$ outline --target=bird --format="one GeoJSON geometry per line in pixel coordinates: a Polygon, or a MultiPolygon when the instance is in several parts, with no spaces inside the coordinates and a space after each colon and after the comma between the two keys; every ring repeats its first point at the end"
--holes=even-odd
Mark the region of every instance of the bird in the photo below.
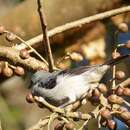
{"type": "Polygon", "coordinates": [[[127,55],[121,56],[115,59],[112,59],[108,61],[103,64],[88,66],[82,66],[77,68],[71,69],[62,70],[51,72],[47,72],[43,70],[38,71],[32,75],[30,84],[31,92],[32,96],[36,96],[44,98],[47,102],[57,107],[63,108],[83,98],[89,91],[90,90],[98,86],[98,84],[103,77],[104,75],[110,67],[116,64],[123,59],[124,59],[130,56],[129,55],[128,53],[127,55]]]}

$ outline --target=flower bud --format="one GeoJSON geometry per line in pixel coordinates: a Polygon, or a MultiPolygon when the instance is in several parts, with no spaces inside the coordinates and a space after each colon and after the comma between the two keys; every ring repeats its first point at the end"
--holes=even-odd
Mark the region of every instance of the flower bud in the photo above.
{"type": "Polygon", "coordinates": [[[93,96],[98,96],[98,98],[101,94],[98,89],[94,89],[92,93],[93,96]]]}
{"type": "Polygon", "coordinates": [[[74,128],[74,124],[71,122],[67,123],[65,125],[66,130],[73,130],[74,128]]]}
{"type": "Polygon", "coordinates": [[[124,32],[124,33],[128,32],[129,28],[128,30],[128,25],[125,23],[120,23],[118,26],[119,31],[124,32]]]}
{"type": "Polygon", "coordinates": [[[85,105],[87,102],[86,98],[85,100],[84,98],[81,103],[83,105],[85,105]]]}
{"type": "Polygon", "coordinates": [[[26,101],[29,103],[34,103],[34,99],[30,91],[26,96],[26,101]]]}
{"type": "Polygon", "coordinates": [[[14,71],[17,75],[21,76],[25,74],[25,72],[23,68],[19,66],[17,66],[14,71]]]}
{"type": "Polygon", "coordinates": [[[108,90],[106,85],[102,83],[100,85],[99,83],[98,89],[99,89],[101,93],[107,93],[108,90]]]}
{"type": "Polygon", "coordinates": [[[121,112],[120,116],[123,120],[128,121],[126,120],[130,120],[130,112],[127,111],[122,113],[121,112]]]}
{"type": "Polygon", "coordinates": [[[119,52],[113,52],[112,54],[112,58],[115,59],[121,56],[119,52]]]}
{"type": "Polygon", "coordinates": [[[109,119],[113,116],[111,116],[111,112],[107,109],[103,109],[105,110],[102,110],[100,114],[101,114],[101,116],[105,119],[109,119]]]}
{"type": "Polygon", "coordinates": [[[125,72],[118,70],[120,71],[117,71],[115,76],[116,78],[116,79],[120,80],[125,78],[125,72]]]}
{"type": "Polygon", "coordinates": [[[123,98],[120,97],[114,94],[113,94],[108,97],[108,101],[113,104],[122,104],[124,102],[123,98]]]}
{"type": "Polygon", "coordinates": [[[83,56],[79,53],[74,52],[70,54],[71,59],[78,62],[83,60],[83,56]]]}
{"type": "Polygon", "coordinates": [[[26,49],[22,49],[21,51],[20,49],[20,56],[21,58],[26,59],[30,57],[29,53],[26,49]]]}
{"type": "Polygon", "coordinates": [[[128,112],[128,109],[126,107],[122,107],[122,106],[118,108],[118,111],[123,112],[128,112]]]}
{"type": "Polygon", "coordinates": [[[128,88],[124,88],[123,94],[126,96],[130,96],[130,89],[128,88]]]}
{"type": "Polygon", "coordinates": [[[124,95],[123,94],[124,89],[122,87],[118,87],[116,91],[116,94],[120,96],[124,95]]]}
{"type": "Polygon", "coordinates": [[[5,67],[2,72],[3,72],[3,75],[7,77],[11,77],[13,74],[13,70],[11,68],[7,67],[5,67]]]}
{"type": "Polygon", "coordinates": [[[5,30],[4,26],[0,25],[0,35],[2,35],[3,34],[5,30]]]}
{"type": "Polygon", "coordinates": [[[10,32],[11,33],[6,33],[6,37],[5,35],[6,39],[7,40],[10,42],[15,40],[16,39],[16,35],[10,32]]]}
{"type": "Polygon", "coordinates": [[[54,130],[63,130],[64,124],[62,123],[57,123],[54,128],[54,130]]]}
{"type": "Polygon", "coordinates": [[[129,39],[125,45],[126,48],[130,49],[130,41],[129,39]]]}
{"type": "Polygon", "coordinates": [[[113,120],[107,120],[107,127],[111,130],[116,130],[117,125],[115,121],[113,120]]]}

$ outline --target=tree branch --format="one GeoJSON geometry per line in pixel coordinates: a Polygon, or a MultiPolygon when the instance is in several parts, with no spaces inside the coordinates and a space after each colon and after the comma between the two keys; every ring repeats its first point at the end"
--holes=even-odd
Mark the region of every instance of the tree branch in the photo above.
{"type": "MultiPolygon", "coordinates": [[[[116,9],[112,10],[101,13],[95,15],[80,19],[81,20],[78,20],[68,23],[64,25],[59,26],[47,32],[47,36],[50,37],[52,37],[58,34],[64,33],[65,32],[76,28],[80,28],[84,25],[88,24],[95,21],[102,20],[106,18],[108,18],[122,13],[129,12],[130,10],[130,6],[125,6],[127,7],[123,7],[116,9]]],[[[37,43],[42,42],[43,36],[42,34],[39,35],[27,41],[28,44],[32,45],[37,44],[37,43]]],[[[23,44],[19,44],[21,45],[17,46],[17,48],[22,49],[26,48],[27,47],[23,44]]]]}
{"type": "Polygon", "coordinates": [[[47,34],[47,30],[48,32],[47,27],[47,23],[45,17],[45,13],[41,11],[43,11],[42,7],[41,0],[37,0],[38,10],[39,15],[42,29],[43,35],[43,40],[42,41],[44,46],[45,46],[46,55],[48,58],[49,66],[49,70],[51,73],[54,69],[54,61],[51,50],[49,38],[47,34]]]}
{"type": "Polygon", "coordinates": [[[22,59],[19,55],[20,51],[16,49],[9,47],[5,47],[1,46],[0,49],[0,57],[6,60],[8,60],[14,63],[15,64],[21,65],[29,69],[30,71],[30,69],[34,70],[43,69],[47,70],[47,68],[46,64],[32,57],[30,57],[27,59],[22,59]]]}
{"type": "Polygon", "coordinates": [[[80,117],[78,112],[73,112],[65,111],[64,109],[57,107],[54,106],[50,104],[41,97],[34,97],[37,103],[38,102],[39,102],[43,104],[44,105],[46,105],[44,106],[53,112],[59,113],[66,117],[71,118],[75,118],[79,119],[84,120],[88,119],[93,118],[90,114],[81,114],[80,117]]]}

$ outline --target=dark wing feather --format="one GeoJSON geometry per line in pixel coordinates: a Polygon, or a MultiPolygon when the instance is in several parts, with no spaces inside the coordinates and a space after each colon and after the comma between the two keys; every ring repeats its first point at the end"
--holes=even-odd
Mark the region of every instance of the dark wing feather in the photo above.
{"type": "Polygon", "coordinates": [[[126,55],[125,55],[118,57],[119,58],[109,60],[103,64],[96,65],[90,66],[82,66],[77,68],[65,70],[62,71],[58,74],[65,74],[69,73],[67,74],[79,75],[89,70],[92,70],[103,65],[114,65],[121,61],[122,60],[128,58],[130,55],[128,54],[126,55]]]}
{"type": "Polygon", "coordinates": [[[59,75],[64,74],[70,74],[75,75],[79,75],[87,71],[95,68],[100,66],[102,65],[95,65],[91,66],[83,66],[72,69],[67,69],[60,72],[59,75]]]}

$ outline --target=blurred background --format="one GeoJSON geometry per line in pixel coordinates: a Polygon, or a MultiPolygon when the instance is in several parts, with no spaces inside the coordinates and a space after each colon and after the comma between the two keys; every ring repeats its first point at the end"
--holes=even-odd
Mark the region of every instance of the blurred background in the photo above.
{"type": "MultiPolygon", "coordinates": [[[[119,27],[119,23],[125,23],[129,24],[130,13],[126,13],[107,19],[91,23],[80,28],[51,37],[51,44],[55,62],[59,61],[67,52],[77,52],[83,55],[84,59],[77,62],[68,60],[61,63],[59,66],[64,69],[70,67],[77,67],[81,65],[96,64],[103,63],[106,59],[111,57],[115,41],[115,32],[119,27]]],[[[9,79],[1,80],[0,87],[0,118],[3,130],[21,130],[26,129],[36,123],[41,118],[48,114],[50,112],[47,110],[38,108],[36,104],[28,104],[25,99],[28,91],[28,84],[29,74],[25,75],[27,76],[22,77],[14,76],[9,79]]],[[[129,4],[129,0],[72,0],[74,1],[68,0],[44,0],[45,12],[48,24],[48,30],[53,29],[53,28],[78,19],[96,14],[105,11],[124,6],[129,4]]],[[[0,0],[0,24],[6,26],[4,27],[20,36],[25,40],[28,40],[33,37],[41,34],[41,29],[38,15],[37,11],[37,7],[36,0],[0,0]]],[[[120,32],[117,38],[117,43],[124,43],[130,40],[130,35],[129,31],[126,33],[120,32]]],[[[126,72],[127,76],[129,75],[129,61],[125,59],[125,62],[118,65],[118,68],[126,72]]],[[[12,46],[12,43],[8,42],[1,36],[0,39],[0,45],[5,46],[12,46]]],[[[39,42],[35,47],[44,57],[44,49],[39,42]]],[[[94,108],[90,103],[88,107],[81,108],[84,112],[92,110],[94,108]]],[[[96,125],[92,124],[97,122],[94,121],[89,125],[91,130],[97,129],[96,125]]],[[[128,129],[120,121],[118,129],[128,129]]],[[[123,54],[129,53],[128,49],[118,50],[123,54]]]]}

